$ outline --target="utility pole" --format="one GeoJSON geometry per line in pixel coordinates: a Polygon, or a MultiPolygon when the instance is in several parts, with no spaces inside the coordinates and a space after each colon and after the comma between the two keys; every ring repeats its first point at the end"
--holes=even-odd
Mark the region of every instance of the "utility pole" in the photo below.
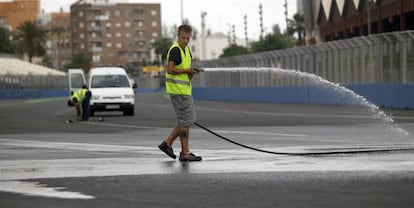
{"type": "Polygon", "coordinates": [[[202,60],[206,60],[206,39],[205,22],[205,16],[208,14],[205,12],[201,12],[201,35],[202,43],[201,41],[202,53],[202,60]]]}
{"type": "Polygon", "coordinates": [[[181,24],[184,24],[184,20],[183,9],[183,0],[180,0],[181,14],[181,24]]]}
{"type": "Polygon", "coordinates": [[[232,42],[231,39],[231,25],[228,23],[227,22],[228,30],[227,34],[228,42],[229,47],[232,43],[230,42],[232,42]]]}
{"type": "Polygon", "coordinates": [[[233,39],[233,44],[236,44],[236,39],[235,30],[235,26],[233,23],[232,27],[233,39]]]}

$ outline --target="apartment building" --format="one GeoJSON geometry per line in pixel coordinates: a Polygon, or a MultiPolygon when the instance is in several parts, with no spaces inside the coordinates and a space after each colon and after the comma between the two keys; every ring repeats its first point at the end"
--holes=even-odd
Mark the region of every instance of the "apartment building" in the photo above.
{"type": "Polygon", "coordinates": [[[81,0],[71,5],[71,22],[72,54],[83,53],[91,56],[91,67],[102,66],[122,66],[130,70],[138,70],[140,67],[148,64],[154,60],[153,50],[151,44],[162,36],[161,23],[161,15],[160,4],[122,3],[115,3],[108,0],[81,0]]]}
{"type": "Polygon", "coordinates": [[[40,0],[15,0],[11,1],[0,2],[0,26],[7,27],[11,31],[15,31],[20,24],[25,21],[36,21],[39,12],[40,6],[40,0]]]}
{"type": "Polygon", "coordinates": [[[64,12],[61,8],[60,12],[53,13],[49,13],[50,19],[44,26],[44,27],[48,33],[47,52],[52,62],[52,67],[55,69],[63,70],[64,66],[70,62],[72,50],[71,52],[71,42],[70,13],[64,12]]]}

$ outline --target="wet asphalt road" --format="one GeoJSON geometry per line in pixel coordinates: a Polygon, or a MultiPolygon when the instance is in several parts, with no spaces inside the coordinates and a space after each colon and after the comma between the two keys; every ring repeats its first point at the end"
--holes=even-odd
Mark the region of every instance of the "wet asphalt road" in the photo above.
{"type": "MultiPolygon", "coordinates": [[[[69,119],[73,119],[74,109],[65,106],[65,99],[33,100],[0,100],[0,207],[305,207],[414,207],[414,173],[414,110],[385,110],[386,114],[395,121],[391,123],[370,109],[329,106],[286,105],[200,101],[195,102],[199,122],[220,134],[244,144],[284,154],[278,155],[266,154],[242,148],[224,141],[196,127],[191,130],[191,150],[203,157],[203,162],[183,163],[168,158],[157,149],[158,144],[167,136],[175,121],[173,110],[168,100],[161,94],[139,94],[136,100],[136,116],[126,118],[119,113],[97,113],[104,121],[64,123],[69,119]],[[322,153],[327,152],[343,152],[339,154],[304,156],[294,156],[289,153],[322,153]],[[359,151],[374,151],[370,153],[350,153],[359,151]]],[[[174,146],[175,152],[179,152],[179,141],[174,146]]]]}

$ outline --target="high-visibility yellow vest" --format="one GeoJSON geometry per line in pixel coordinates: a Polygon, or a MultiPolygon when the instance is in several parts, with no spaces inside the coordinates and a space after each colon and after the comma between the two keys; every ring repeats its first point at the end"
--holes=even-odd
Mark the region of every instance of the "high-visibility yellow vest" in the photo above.
{"type": "Polygon", "coordinates": [[[84,88],[80,89],[74,92],[72,96],[71,95],[71,99],[72,101],[75,97],[77,99],[77,103],[81,103],[85,97],[88,90],[89,89],[82,89],[84,88]]]}
{"type": "MultiPolygon", "coordinates": [[[[167,69],[166,78],[166,92],[169,94],[188,95],[192,95],[192,88],[190,80],[188,74],[184,73],[185,74],[176,74],[178,75],[169,74],[167,69]]],[[[183,50],[179,45],[177,41],[173,43],[173,44],[168,51],[167,56],[167,64],[169,61],[169,56],[171,51],[174,47],[178,47],[180,51],[180,54],[182,62],[178,65],[175,66],[176,69],[184,70],[188,70],[191,66],[191,57],[190,52],[188,47],[187,47],[183,50]],[[184,52],[185,49],[185,54],[184,52]]]]}

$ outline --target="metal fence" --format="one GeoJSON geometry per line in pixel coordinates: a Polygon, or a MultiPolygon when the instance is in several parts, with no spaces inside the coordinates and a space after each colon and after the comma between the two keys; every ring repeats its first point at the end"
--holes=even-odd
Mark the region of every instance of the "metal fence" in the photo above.
{"type": "MultiPolygon", "coordinates": [[[[231,67],[246,68],[250,70],[228,70],[224,71],[216,70],[208,71],[201,76],[195,76],[194,86],[209,87],[216,87],[267,86],[295,86],[308,84],[310,76],[300,76],[300,72],[317,75],[334,83],[345,85],[353,84],[392,83],[404,84],[409,83],[414,83],[414,31],[398,32],[374,35],[324,43],[310,46],[264,52],[205,61],[194,62],[195,66],[220,69],[231,67]],[[277,70],[259,70],[264,67],[290,69],[298,73],[282,73],[277,70]]],[[[0,75],[0,90],[32,88],[45,89],[64,89],[68,87],[68,81],[67,76],[39,76],[29,75],[25,76],[9,75],[0,75]]],[[[135,80],[139,87],[146,88],[155,88],[162,87],[161,78],[136,77],[135,80]]]]}
{"type": "Polygon", "coordinates": [[[61,76],[63,75],[57,76],[35,75],[0,75],[0,90],[5,90],[28,89],[64,89],[68,88],[68,80],[67,76],[61,76]]]}
{"type": "MultiPolygon", "coordinates": [[[[210,68],[217,68],[240,67],[253,69],[262,67],[290,69],[317,75],[335,83],[343,85],[354,84],[393,83],[405,84],[406,83],[414,83],[414,31],[405,31],[403,32],[398,32],[366,36],[343,40],[324,43],[310,46],[264,52],[246,55],[243,55],[212,60],[195,62],[195,66],[210,68]]],[[[279,78],[277,82],[273,81],[278,73],[270,73],[265,70],[248,71],[240,70],[228,70],[224,73],[216,70],[195,79],[195,86],[210,86],[214,87],[229,86],[236,87],[246,85],[246,77],[250,79],[250,85],[257,83],[268,83],[272,86],[283,83],[283,85],[303,85],[306,80],[292,80],[292,75],[283,79],[279,78]]]]}
{"type": "MultiPolygon", "coordinates": [[[[68,76],[56,76],[22,75],[0,75],[0,90],[12,90],[35,89],[43,90],[58,89],[68,89],[69,87],[68,80],[68,76]]],[[[158,77],[143,76],[139,77],[133,77],[134,81],[138,86],[139,90],[148,89],[159,89],[163,87],[163,77],[158,77]]]]}

